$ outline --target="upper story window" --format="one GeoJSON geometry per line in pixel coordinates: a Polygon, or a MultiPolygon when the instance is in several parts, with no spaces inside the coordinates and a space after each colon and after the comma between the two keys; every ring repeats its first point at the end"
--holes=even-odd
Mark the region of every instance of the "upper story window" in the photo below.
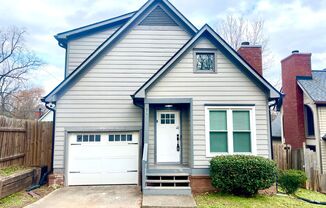
{"type": "Polygon", "coordinates": [[[197,72],[215,72],[216,70],[216,54],[214,50],[206,50],[208,51],[200,50],[195,50],[194,53],[194,71],[197,72]]]}
{"type": "Polygon", "coordinates": [[[233,108],[225,107],[207,107],[205,116],[206,140],[206,154],[208,157],[215,156],[221,154],[255,154],[256,150],[254,115],[254,107],[231,107],[233,108]]]}

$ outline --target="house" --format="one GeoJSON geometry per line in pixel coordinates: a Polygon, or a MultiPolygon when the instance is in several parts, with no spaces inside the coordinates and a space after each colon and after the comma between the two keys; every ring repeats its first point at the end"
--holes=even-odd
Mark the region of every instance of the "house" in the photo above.
{"type": "Polygon", "coordinates": [[[325,174],[326,168],[326,97],[326,70],[311,70],[311,53],[301,53],[297,50],[281,61],[282,67],[282,81],[283,85],[282,90],[285,96],[284,97],[282,109],[283,121],[284,143],[290,144],[293,149],[306,148],[313,150],[317,155],[317,163],[318,169],[325,174]]]}
{"type": "Polygon", "coordinates": [[[189,194],[193,191],[211,188],[209,177],[209,162],[212,157],[222,154],[252,154],[270,158],[271,154],[269,104],[278,102],[282,95],[262,77],[261,47],[244,43],[237,54],[210,26],[206,25],[199,30],[166,0],[150,0],[137,11],[90,25],[61,33],[55,36],[60,46],[66,49],[66,78],[42,100],[48,105],[52,105],[56,113],[54,159],[54,173],[51,177],[52,181],[68,185],[137,184],[142,187],[143,194],[189,194]]]}
{"type": "Polygon", "coordinates": [[[49,121],[53,121],[53,112],[49,110],[45,112],[38,120],[38,121],[45,122],[49,121]]]}
{"type": "Polygon", "coordinates": [[[275,144],[280,144],[282,143],[284,139],[282,141],[283,136],[282,127],[282,114],[280,112],[276,112],[275,114],[274,120],[272,117],[272,124],[271,122],[272,132],[272,143],[275,144]]]}

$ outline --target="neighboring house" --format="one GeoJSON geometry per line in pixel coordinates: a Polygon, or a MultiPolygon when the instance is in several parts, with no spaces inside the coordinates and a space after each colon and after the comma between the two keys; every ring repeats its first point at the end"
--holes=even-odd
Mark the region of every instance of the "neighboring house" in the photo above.
{"type": "Polygon", "coordinates": [[[66,78],[42,100],[48,105],[54,104],[56,113],[54,159],[54,178],[66,185],[137,184],[141,186],[144,194],[190,194],[192,189],[210,189],[209,176],[209,162],[212,157],[223,154],[251,154],[271,158],[269,103],[276,103],[282,95],[262,77],[261,58],[261,47],[244,44],[239,51],[244,59],[226,43],[213,29],[206,25],[199,30],[166,0],[150,0],[138,11],[56,35],[59,45],[66,49],[66,78]]]}
{"type": "Polygon", "coordinates": [[[49,110],[47,111],[37,120],[45,122],[48,121],[53,121],[53,112],[49,110]]]}
{"type": "Polygon", "coordinates": [[[291,55],[282,60],[282,80],[283,86],[281,91],[285,94],[282,108],[283,120],[284,143],[291,145],[293,149],[304,148],[302,147],[308,148],[316,152],[318,166],[324,174],[326,170],[326,90],[326,70],[322,70],[316,71],[311,69],[311,53],[301,53],[298,51],[293,51],[291,55]]]}
{"type": "Polygon", "coordinates": [[[275,116],[274,120],[273,118],[272,121],[271,125],[272,129],[272,138],[273,144],[281,144],[282,142],[282,117],[281,113],[278,112],[275,116]]]}

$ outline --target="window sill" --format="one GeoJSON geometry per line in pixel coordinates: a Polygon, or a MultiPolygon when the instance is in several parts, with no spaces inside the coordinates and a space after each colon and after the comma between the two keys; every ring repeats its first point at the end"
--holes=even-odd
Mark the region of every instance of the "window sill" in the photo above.
{"type": "Polygon", "coordinates": [[[232,153],[212,153],[206,154],[206,158],[212,158],[218,156],[233,155],[255,155],[254,153],[250,152],[236,152],[232,153]]]}
{"type": "Polygon", "coordinates": [[[197,74],[217,74],[217,71],[213,70],[215,71],[202,71],[194,70],[193,72],[197,74]]]}

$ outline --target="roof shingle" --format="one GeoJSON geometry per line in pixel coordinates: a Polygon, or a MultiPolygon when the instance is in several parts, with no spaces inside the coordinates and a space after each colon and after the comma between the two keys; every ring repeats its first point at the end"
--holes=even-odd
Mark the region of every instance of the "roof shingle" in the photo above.
{"type": "Polygon", "coordinates": [[[312,71],[312,79],[298,78],[298,83],[311,98],[314,102],[318,103],[319,102],[326,102],[326,70],[321,70],[319,71],[312,71]]]}

